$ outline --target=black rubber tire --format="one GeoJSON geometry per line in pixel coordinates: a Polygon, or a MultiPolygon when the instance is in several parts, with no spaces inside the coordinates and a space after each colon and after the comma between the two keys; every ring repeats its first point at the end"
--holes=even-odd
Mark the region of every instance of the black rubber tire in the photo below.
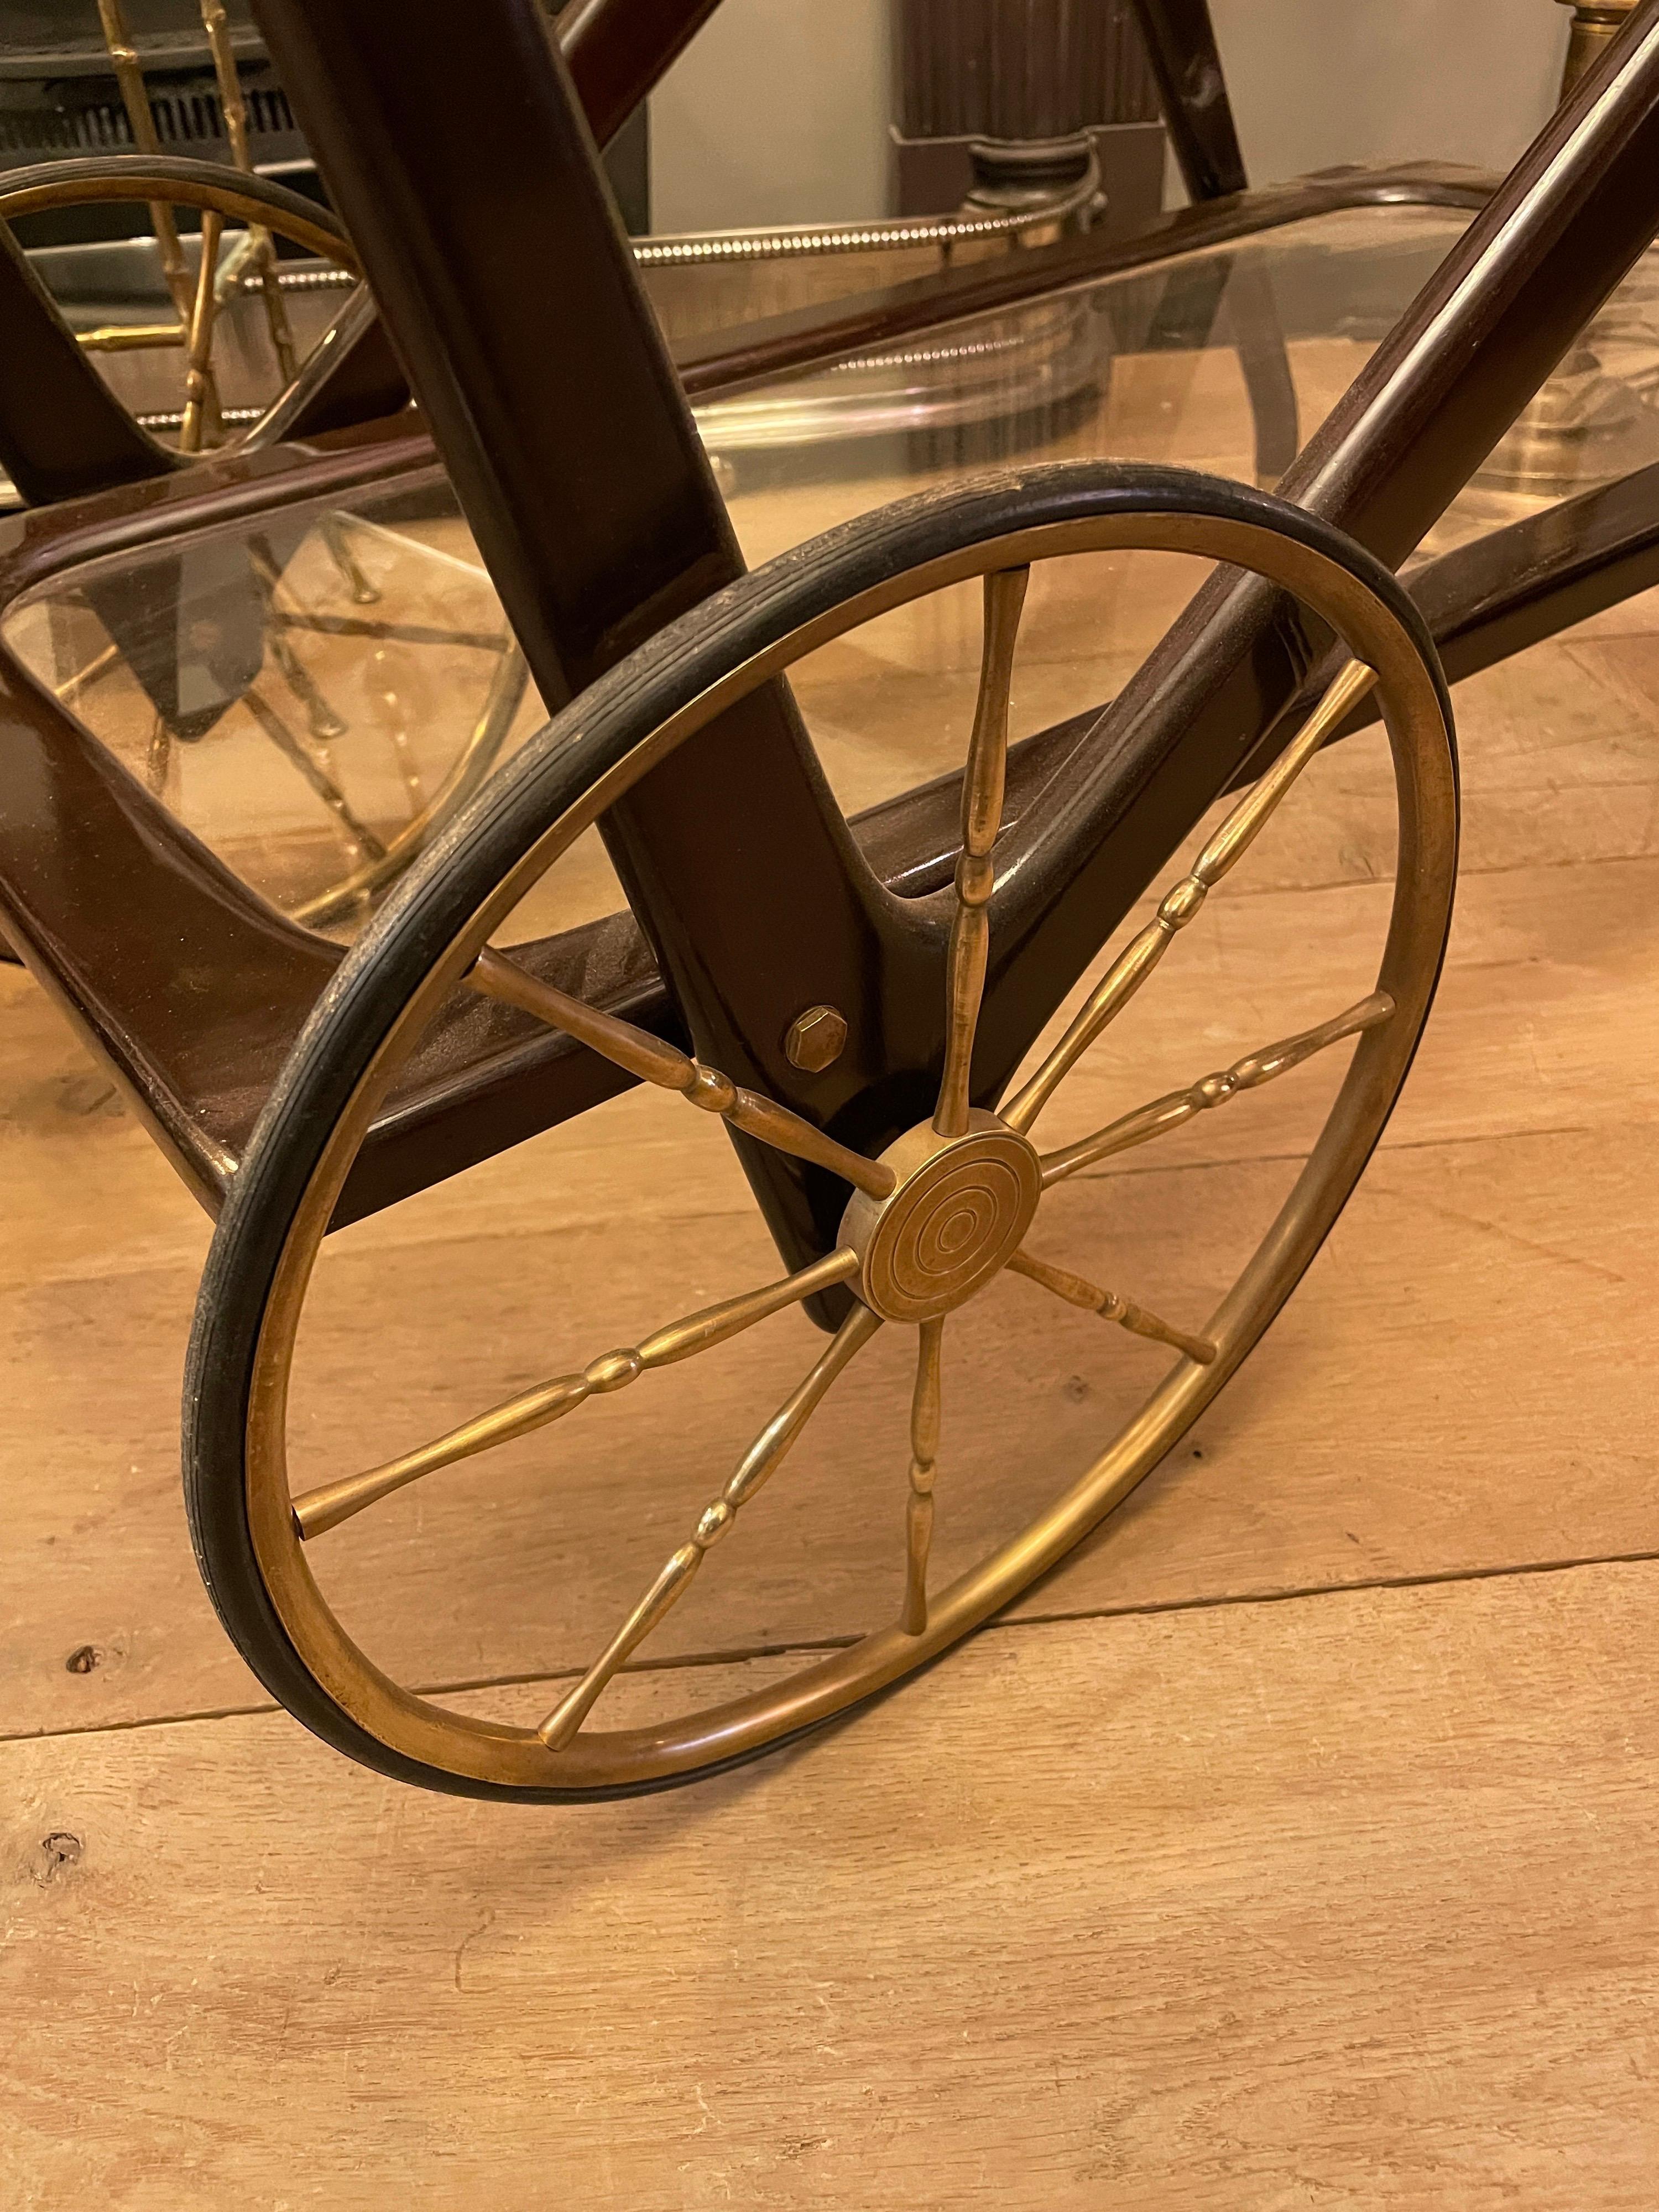
{"type": "Polygon", "coordinates": [[[527,1789],[466,1779],[405,1757],[373,1738],[323,1692],[289,1641],[260,1576],[246,1517],[243,1455],[251,1381],[262,1322],[284,1241],[331,1132],[404,1005],[488,894],[550,824],[672,714],[754,653],[856,594],[929,560],[1029,527],[1097,517],[1179,513],[1248,522],[1299,541],[1352,574],[1393,611],[1434,677],[1449,728],[1451,711],[1431,636],[1394,574],[1342,532],[1261,490],[1186,470],[1083,460],[1019,468],[900,501],[781,555],[678,619],[594,684],[505,764],[403,880],[349,952],[305,1027],[264,1109],[220,1218],[202,1281],[186,1364],[183,1408],[184,1492],[198,1563],[221,1620],[259,1680],[298,1720],[339,1752],[392,1778],[452,1794],[544,1802],[588,1802],[679,1786],[723,1767],[611,1790],[527,1789]]]}

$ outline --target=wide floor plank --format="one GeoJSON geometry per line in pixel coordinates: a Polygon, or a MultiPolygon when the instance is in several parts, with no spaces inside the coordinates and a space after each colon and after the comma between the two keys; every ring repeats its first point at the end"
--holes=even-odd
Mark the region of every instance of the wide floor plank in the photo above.
{"type": "Polygon", "coordinates": [[[146,2212],[325,2203],[335,2212],[473,2203],[950,2211],[981,2199],[1036,2212],[1343,2207],[1648,2207],[1659,2149],[1650,1778],[1659,1733],[1650,1631],[1659,1569],[1615,1567],[987,1633],[901,1696],[785,1756],[695,1790],[609,1807],[526,1812],[410,1794],[344,1765],[278,1715],[161,1727],[2,1749],[0,2195],[10,2205],[146,2212]]]}
{"type": "MultiPolygon", "coordinates": [[[[1330,1251],[1186,1454],[1031,1604],[1081,1609],[1651,1549],[1659,1539],[1642,1406],[1654,1348],[1647,1237],[1656,1165],[1651,1049],[1659,993],[1659,860],[1477,873],[1464,884],[1452,963],[1406,1099],[1330,1251]]],[[[6,1068],[15,1106],[0,1171],[23,1196],[0,1285],[0,1474],[13,1541],[0,1598],[0,1721],[10,1734],[228,1708],[258,1694],[198,1590],[176,1488],[178,1382],[206,1226],[126,1119],[109,1115],[73,1040],[56,1039],[27,985],[10,986],[26,1018],[6,1068]]],[[[310,1344],[316,1421],[299,1439],[313,1480],[395,1451],[524,1385],[775,1271],[721,1133],[667,1098],[636,1096],[332,1241],[310,1344]]],[[[627,1608],[811,1355],[809,1333],[788,1319],[480,1465],[431,1481],[327,1540],[332,1585],[368,1650],[422,1685],[581,1665],[627,1608]]],[[[668,1626],[662,1650],[744,1650],[859,1632],[896,1602],[905,1382],[899,1346],[883,1340],[836,1419],[830,1456],[793,1471],[668,1626]]],[[[1381,887],[1351,882],[1218,899],[1054,1111],[1061,1137],[1345,1001],[1384,908],[1381,887]]],[[[1337,1071],[1313,1066],[1057,1193],[1042,1249],[1195,1324],[1285,1191],[1337,1071]]],[[[1158,1374],[1157,1356],[1010,1284],[956,1339],[964,1357],[985,1328],[994,1411],[946,1473],[939,1563],[948,1572],[1071,1478],[1158,1374]]]]}
{"type": "MultiPolygon", "coordinates": [[[[1307,1283],[1235,1383],[1142,1490],[1015,1611],[1033,1618],[1659,1550],[1659,1455],[1648,1419],[1659,1318],[1646,1296],[1659,1131],[1645,1127],[1610,1146],[1597,1132],[1395,1150],[1376,1163],[1307,1283]]],[[[781,1322],[672,1379],[672,1420],[649,1384],[572,1419],[560,1433],[426,1483],[318,1545],[319,1571],[366,1649],[401,1679],[428,1687],[583,1666],[693,1522],[745,1420],[752,1431],[812,1355],[805,1324],[781,1322]]],[[[82,1388],[74,1436],[56,1432],[53,1414],[95,1357],[76,1303],[99,1287],[69,1284],[40,1294],[8,1419],[35,1439],[29,1512],[1,1645],[8,1734],[232,1707],[258,1697],[197,1586],[172,1464],[176,1406],[168,1374],[190,1285],[175,1276],[123,1279],[128,1370],[108,1394],[82,1388]],[[90,1646],[98,1663],[76,1673],[65,1662],[90,1646]]],[[[890,1331],[798,1456],[642,1656],[763,1650],[857,1634],[889,1616],[899,1593],[907,1347],[890,1331]]],[[[935,1561],[939,1581],[968,1566],[1077,1474],[1162,1370],[1158,1352],[1011,1280],[951,1343],[935,1561]]],[[[1054,1245],[1062,1259],[1110,1249],[1133,1293],[1194,1322],[1206,1305],[1182,1303],[1224,1227],[1267,1214],[1291,1170],[1240,1164],[1090,1179],[1074,1194],[1082,1243],[1054,1245]]],[[[500,1373],[502,1346],[524,1345],[523,1283],[600,1261],[604,1239],[523,1236],[495,1284],[477,1255],[467,1284],[485,1358],[442,1372],[424,1312],[442,1303],[457,1250],[447,1243],[404,1254],[391,1373],[404,1379],[400,1433],[439,1430],[500,1373]]],[[[326,1343],[331,1401],[366,1363],[352,1324],[374,1308],[379,1276],[347,1282],[326,1343]]],[[[337,1417],[319,1462],[370,1458],[387,1419],[375,1407],[337,1417]]],[[[593,1342],[625,1339],[629,1289],[596,1282],[586,1304],[593,1342]]],[[[695,1280],[697,1226],[670,1245],[695,1280]]]]}

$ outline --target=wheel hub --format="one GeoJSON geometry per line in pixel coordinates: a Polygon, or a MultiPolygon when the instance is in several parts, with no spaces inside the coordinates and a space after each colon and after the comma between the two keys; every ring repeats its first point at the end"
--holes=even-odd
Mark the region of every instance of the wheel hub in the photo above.
{"type": "Polygon", "coordinates": [[[843,1218],[842,1237],[860,1253],[859,1295],[871,1309],[891,1322],[915,1322],[937,1318],[964,1303],[1001,1268],[1018,1247],[1036,1210],[1042,1187],[1038,1157],[1030,1142],[988,1113],[974,1111],[963,1137],[941,1138],[927,1122],[910,1129],[881,1156],[899,1180],[884,1201],[856,1192],[843,1218]]]}

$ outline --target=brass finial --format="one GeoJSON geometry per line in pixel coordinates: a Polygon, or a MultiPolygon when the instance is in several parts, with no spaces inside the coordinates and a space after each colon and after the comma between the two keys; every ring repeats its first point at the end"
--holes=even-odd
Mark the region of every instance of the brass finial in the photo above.
{"type": "Polygon", "coordinates": [[[1566,94],[1619,32],[1638,0],[1559,0],[1559,3],[1574,9],[1561,88],[1562,96],[1566,94]]]}

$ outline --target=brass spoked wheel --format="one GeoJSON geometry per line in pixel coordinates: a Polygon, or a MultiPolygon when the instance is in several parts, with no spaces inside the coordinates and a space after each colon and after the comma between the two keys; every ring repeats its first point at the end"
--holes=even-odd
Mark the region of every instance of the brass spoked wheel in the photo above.
{"type": "MultiPolygon", "coordinates": [[[[204,1285],[187,1383],[186,1489],[202,1567],[227,1626],[275,1695],[338,1748],[401,1778],[471,1794],[577,1799],[665,1786],[749,1757],[866,1698],[935,1657],[1059,1560],[1158,1462],[1255,1346],[1342,1208],[1393,1106],[1429,1009],[1449,926],[1455,857],[1456,784],[1449,708],[1425,631],[1393,578],[1339,533],[1266,495],[1180,471],[1066,463],[900,503],[762,569],[677,623],[595,686],[503,770],[403,884],[353,951],[280,1082],[226,1208],[204,1285]],[[325,1227],[380,1105],[441,1010],[470,989],[550,1025],[644,1085],[661,1087],[838,1188],[839,1220],[802,1263],[532,1383],[394,1457],[294,1486],[289,1464],[289,1373],[325,1227]],[[983,664],[960,793],[960,848],[947,884],[910,905],[930,933],[927,1066],[890,1068],[825,1127],[641,1026],[570,994],[491,938],[588,827],[732,702],[872,617],[969,580],[983,579],[983,664]],[[1338,636],[1350,657],[1298,732],[1207,833],[1149,918],[1075,999],[1017,1008],[1028,1044],[1018,1078],[984,1094],[984,1042],[1009,1026],[998,952],[1011,672],[1032,565],[1114,549],[1176,550],[1236,564],[1291,593],[1338,636]],[[410,1486],[487,1480],[489,1452],[557,1422],[605,1423],[606,1399],[809,1304],[829,1338],[730,1441],[728,1460],[676,1508],[679,1532],[574,1670],[546,1683],[538,1725],[402,1686],[360,1648],[324,1595],[330,1533],[410,1486]],[[1387,729],[1396,854],[1379,966],[1349,1001],[1063,1141],[1044,1143],[1042,1118],[1363,697],[1374,688],[1387,729]],[[909,1469],[896,1448],[890,1491],[896,1549],[887,1620],[734,1697],[697,1696],[702,1669],[675,1672],[685,1694],[644,1725],[607,1727],[604,1699],[620,1673],[650,1665],[651,1638],[693,1589],[743,1571],[745,1530],[765,1520],[825,1407],[841,1403],[903,1338],[909,1469]],[[1291,1190],[1207,1312],[1075,1263],[1066,1213],[1094,1169],[1340,1047],[1349,1062],[1291,1190]],[[947,1577],[934,1569],[935,1515],[951,1508],[945,1358],[952,1333],[1012,1275],[1023,1297],[1096,1315],[1128,1333],[1160,1379],[1131,1413],[1091,1439],[1083,1467],[1054,1465],[1048,1496],[1017,1503],[983,1556],[947,1577]]],[[[660,1390],[665,1443],[678,1422],[664,1383],[648,1383],[630,1408],[660,1390]]],[[[563,1429],[550,1436],[543,1465],[555,1486],[563,1429]]]]}
{"type": "MultiPolygon", "coordinates": [[[[182,587],[173,548],[131,562],[124,584],[86,593],[91,619],[58,640],[49,677],[58,695],[202,836],[222,848],[211,801],[193,807],[181,791],[185,762],[210,731],[215,752],[239,744],[282,762],[201,779],[213,786],[270,784],[274,811],[297,818],[289,851],[256,886],[300,922],[330,931],[354,927],[476,788],[501,755],[528,689],[527,671],[482,571],[434,546],[382,527],[347,508],[319,508],[230,538],[192,568],[194,596],[182,587]],[[471,674],[473,700],[447,739],[419,703],[441,687],[460,695],[471,674]],[[204,632],[226,664],[181,680],[179,638],[204,632]]],[[[173,433],[185,454],[276,435],[334,356],[327,339],[352,327],[369,309],[368,289],[359,283],[339,316],[293,326],[272,240],[297,243],[338,274],[356,275],[356,251],[332,213],[270,179],[188,158],[139,154],[79,158],[13,170],[0,180],[0,222],[107,201],[149,206],[173,317],[163,324],[118,323],[77,332],[143,427],[173,433]],[[224,344],[243,288],[260,297],[267,375],[251,380],[243,340],[224,344]],[[136,408],[131,371],[177,363],[178,412],[152,418],[136,408]],[[173,216],[179,206],[195,210],[202,223],[193,269],[173,216]],[[234,375],[258,397],[254,405],[224,405],[234,375]]],[[[329,293],[297,295],[308,311],[329,293]]]]}
{"type": "Polygon", "coordinates": [[[333,214],[274,180],[208,162],[155,153],[84,157],[16,168],[0,180],[0,220],[7,222],[90,204],[137,202],[149,207],[173,319],[162,325],[122,323],[80,332],[82,345],[100,356],[177,353],[183,358],[183,408],[176,426],[183,451],[197,452],[222,425],[214,348],[233,289],[245,280],[259,289],[279,390],[291,382],[301,365],[278,276],[272,238],[280,235],[348,273],[356,271],[356,252],[333,214]],[[180,205],[196,210],[202,222],[196,266],[191,270],[173,212],[180,205]],[[240,240],[220,264],[226,222],[244,226],[240,240]]]}

